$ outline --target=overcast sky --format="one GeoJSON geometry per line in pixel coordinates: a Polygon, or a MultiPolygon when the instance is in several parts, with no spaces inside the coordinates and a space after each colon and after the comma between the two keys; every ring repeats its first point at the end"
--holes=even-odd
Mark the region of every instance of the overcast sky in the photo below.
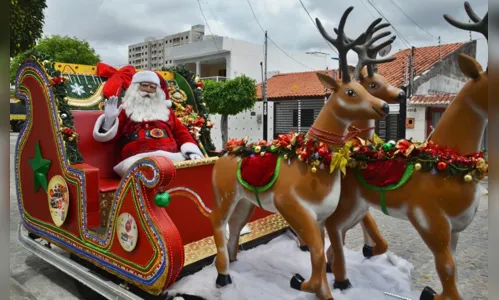
{"type": "MultiPolygon", "coordinates": [[[[191,29],[191,25],[205,24],[197,0],[47,0],[44,35],[56,34],[74,36],[88,41],[101,57],[102,61],[114,65],[122,65],[127,63],[127,45],[143,41],[145,37],[159,37],[191,29]]],[[[393,46],[392,53],[409,47],[406,43],[418,47],[438,44],[436,37],[441,36],[442,43],[462,42],[470,39],[469,32],[455,28],[444,20],[443,14],[448,14],[459,20],[468,21],[464,6],[464,1],[454,0],[302,0],[313,19],[319,18],[328,32],[334,37],[333,29],[338,23],[344,10],[351,5],[355,7],[347,21],[346,32],[351,37],[356,36],[366,29],[369,23],[380,16],[371,3],[384,15],[406,41],[398,36],[393,46]],[[424,29],[419,28],[416,23],[424,29]]],[[[261,25],[267,30],[270,37],[284,50],[332,52],[304,10],[299,0],[249,0],[261,25]]],[[[213,34],[220,35],[256,43],[263,44],[264,36],[254,17],[246,0],[199,0],[203,11],[213,34]]],[[[480,33],[472,33],[473,39],[478,39],[477,58],[484,68],[488,60],[487,42],[480,33]]],[[[482,18],[488,9],[488,0],[469,0],[476,13],[482,18]]],[[[207,25],[204,33],[210,34],[207,25]]]]}

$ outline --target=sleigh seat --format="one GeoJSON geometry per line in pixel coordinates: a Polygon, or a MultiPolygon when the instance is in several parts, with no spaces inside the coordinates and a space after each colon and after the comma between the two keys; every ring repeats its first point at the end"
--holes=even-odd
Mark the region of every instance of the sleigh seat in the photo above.
{"type": "Polygon", "coordinates": [[[80,139],[78,145],[80,151],[83,157],[85,163],[97,169],[98,173],[99,206],[100,210],[100,225],[105,228],[107,223],[109,207],[116,191],[120,183],[120,177],[114,172],[113,168],[117,161],[116,156],[120,151],[119,143],[103,143],[96,141],[93,137],[93,128],[97,118],[104,112],[95,110],[74,110],[73,112],[75,130],[79,133],[80,139]]]}

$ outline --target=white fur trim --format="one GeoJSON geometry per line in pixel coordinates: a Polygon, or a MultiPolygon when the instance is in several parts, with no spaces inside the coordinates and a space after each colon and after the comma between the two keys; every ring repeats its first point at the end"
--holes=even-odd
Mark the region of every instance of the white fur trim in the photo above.
{"type": "Polygon", "coordinates": [[[118,131],[119,124],[119,120],[117,117],[113,125],[110,130],[109,130],[105,133],[100,133],[99,130],[102,126],[103,125],[105,117],[103,113],[101,116],[99,116],[94,125],[93,134],[94,139],[99,142],[106,142],[112,140],[116,135],[118,131]]]}
{"type": "Polygon", "coordinates": [[[168,152],[159,150],[159,151],[148,152],[144,153],[137,154],[126,159],[116,165],[113,169],[120,177],[123,177],[131,166],[140,159],[148,157],[154,157],[161,156],[169,158],[173,162],[184,161],[185,157],[180,152],[176,153],[168,152]]]}
{"type": "Polygon", "coordinates": [[[172,107],[172,101],[168,99],[167,101],[166,99],[166,104],[168,108],[172,107]]]}
{"type": "Polygon", "coordinates": [[[192,143],[188,142],[181,145],[180,149],[182,153],[185,157],[188,157],[188,153],[201,155],[199,156],[204,157],[203,153],[201,151],[198,146],[192,143]]]}
{"type": "Polygon", "coordinates": [[[147,82],[154,83],[159,86],[160,85],[160,81],[158,76],[155,72],[149,71],[142,71],[134,74],[133,78],[132,76],[132,82],[130,83],[138,83],[147,82]]]}

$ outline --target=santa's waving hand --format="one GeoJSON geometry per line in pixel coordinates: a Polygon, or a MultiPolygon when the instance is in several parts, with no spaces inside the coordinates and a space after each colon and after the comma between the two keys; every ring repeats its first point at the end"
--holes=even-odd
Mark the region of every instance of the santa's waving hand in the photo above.
{"type": "Polygon", "coordinates": [[[105,102],[104,109],[104,123],[101,127],[106,131],[110,130],[113,125],[115,121],[118,117],[122,109],[122,105],[118,107],[118,97],[114,96],[112,96],[105,102]]]}
{"type": "Polygon", "coordinates": [[[175,115],[171,108],[171,102],[168,98],[168,89],[163,78],[155,72],[143,71],[134,75],[122,101],[122,105],[118,107],[118,97],[112,96],[106,101],[103,115],[98,118],[94,127],[94,138],[101,142],[120,142],[122,146],[118,164],[113,169],[122,177],[132,164],[145,157],[160,156],[166,156],[174,162],[189,159],[199,159],[205,157],[186,127],[175,115]]]}

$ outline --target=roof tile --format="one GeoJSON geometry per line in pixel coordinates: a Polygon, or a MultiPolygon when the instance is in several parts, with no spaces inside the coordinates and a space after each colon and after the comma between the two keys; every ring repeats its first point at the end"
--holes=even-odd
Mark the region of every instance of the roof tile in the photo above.
{"type": "Polygon", "coordinates": [[[443,94],[421,95],[415,95],[409,99],[409,104],[414,105],[449,105],[455,98],[457,94],[453,93],[448,93],[450,94],[443,94]]]}
{"type": "MultiPolygon", "coordinates": [[[[295,73],[288,73],[276,75],[268,79],[267,84],[267,99],[283,98],[306,97],[322,97],[325,93],[325,89],[321,82],[317,79],[316,72],[326,73],[336,78],[337,74],[336,70],[320,70],[295,73]]],[[[415,72],[415,76],[419,76],[426,71],[439,62],[441,57],[443,58],[453,53],[466,44],[463,42],[459,43],[445,44],[439,46],[434,46],[415,48],[415,57],[414,62],[415,72]]],[[[391,85],[399,87],[403,85],[405,80],[404,71],[408,62],[407,58],[412,49],[408,48],[395,53],[396,60],[388,63],[380,64],[378,72],[386,78],[391,85]]],[[[257,95],[258,99],[262,99],[261,82],[257,87],[257,95]]]]}

